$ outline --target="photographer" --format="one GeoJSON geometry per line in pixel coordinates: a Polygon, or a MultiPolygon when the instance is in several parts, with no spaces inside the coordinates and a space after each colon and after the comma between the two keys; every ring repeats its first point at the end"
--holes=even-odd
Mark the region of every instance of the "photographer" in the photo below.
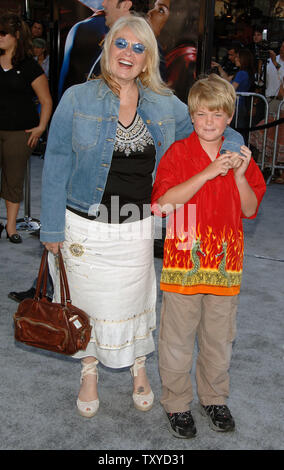
{"type": "Polygon", "coordinates": [[[280,101],[283,100],[284,96],[283,79],[284,81],[284,38],[281,43],[279,54],[276,57],[276,53],[272,50],[269,50],[270,58],[268,61],[266,69],[266,87],[265,94],[269,104],[269,113],[273,114],[277,113],[280,101]]]}
{"type": "Polygon", "coordinates": [[[253,54],[256,59],[258,59],[259,55],[259,46],[263,39],[263,35],[264,27],[259,25],[255,25],[253,28],[253,32],[252,43],[251,43],[246,46],[253,54]]]}
{"type": "Polygon", "coordinates": [[[235,63],[235,59],[239,51],[242,46],[241,43],[237,42],[232,42],[228,47],[228,51],[226,55],[222,60],[220,64],[225,73],[229,76],[233,78],[236,74],[239,69],[239,68],[235,63]]]}
{"type": "MultiPolygon", "coordinates": [[[[254,84],[254,59],[251,51],[242,47],[236,55],[235,60],[235,64],[238,70],[234,77],[228,76],[221,66],[221,65],[215,62],[211,62],[211,66],[216,68],[220,76],[230,82],[231,82],[234,88],[238,92],[249,92],[253,90],[254,84]]],[[[232,120],[231,126],[244,129],[241,132],[247,145],[248,140],[248,133],[247,129],[249,122],[249,112],[246,99],[241,95],[238,100],[238,112],[232,120]]]]}

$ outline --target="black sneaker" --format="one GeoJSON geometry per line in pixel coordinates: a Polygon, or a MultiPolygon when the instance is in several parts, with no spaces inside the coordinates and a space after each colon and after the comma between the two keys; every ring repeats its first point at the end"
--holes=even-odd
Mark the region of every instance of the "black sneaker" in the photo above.
{"type": "Polygon", "coordinates": [[[170,413],[166,413],[169,420],[170,426],[170,432],[176,437],[185,439],[195,437],[197,431],[195,425],[192,415],[190,410],[183,412],[170,413]]]}
{"type": "MultiPolygon", "coordinates": [[[[28,298],[34,298],[36,290],[34,287],[31,287],[30,289],[26,291],[16,292],[10,292],[8,295],[9,298],[19,303],[28,298]]],[[[48,296],[46,296],[47,300],[50,302],[52,302],[52,298],[51,298],[48,296]]],[[[40,296],[41,298],[41,293],[40,296]]]]}
{"type": "Polygon", "coordinates": [[[212,405],[204,406],[200,403],[200,410],[202,415],[207,417],[209,421],[209,424],[212,429],[216,431],[225,432],[233,431],[235,428],[235,423],[229,409],[226,405],[212,405]]]}
{"type": "Polygon", "coordinates": [[[33,298],[35,294],[36,289],[32,287],[29,290],[20,292],[10,292],[8,295],[9,298],[17,302],[20,302],[27,298],[33,298]]]}

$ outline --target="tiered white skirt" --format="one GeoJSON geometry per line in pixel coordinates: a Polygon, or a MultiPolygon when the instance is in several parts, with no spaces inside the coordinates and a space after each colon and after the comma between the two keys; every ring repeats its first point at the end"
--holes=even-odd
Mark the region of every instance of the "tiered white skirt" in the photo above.
{"type": "MultiPolygon", "coordinates": [[[[66,209],[66,225],[64,246],[62,252],[66,268],[72,303],[86,312],[90,317],[92,328],[92,334],[90,342],[86,350],[78,352],[74,357],[81,358],[88,356],[96,357],[100,362],[108,367],[117,368],[127,367],[133,364],[136,358],[151,353],[155,348],[152,333],[156,326],[156,282],[153,253],[154,225],[152,216],[140,221],[121,224],[107,224],[83,218],[66,209]]],[[[60,287],[56,257],[49,252],[49,267],[54,285],[54,302],[60,302],[60,287]]]]}

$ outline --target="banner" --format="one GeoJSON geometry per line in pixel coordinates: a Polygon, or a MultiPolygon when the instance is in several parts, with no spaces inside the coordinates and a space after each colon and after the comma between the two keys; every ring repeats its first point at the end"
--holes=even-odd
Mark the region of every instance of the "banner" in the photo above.
{"type": "Polygon", "coordinates": [[[16,14],[20,16],[22,15],[22,3],[24,2],[17,0],[1,0],[0,9],[0,15],[2,15],[6,13],[12,13],[16,14]]]}
{"type": "MultiPolygon", "coordinates": [[[[198,26],[200,11],[200,0],[149,0],[147,18],[152,26],[158,42],[161,60],[161,76],[175,91],[177,95],[182,101],[186,102],[189,89],[195,79],[195,67],[197,51],[198,26]]],[[[100,55],[104,36],[108,30],[105,24],[102,0],[58,0],[59,10],[60,57],[59,99],[65,89],[74,84],[81,83],[96,75],[97,60],[100,55]]]]}
{"type": "MultiPolygon", "coordinates": [[[[177,96],[186,103],[189,90],[197,76],[195,72],[196,66],[198,35],[198,29],[200,13],[200,0],[168,0],[167,2],[170,6],[170,12],[168,20],[164,26],[158,38],[160,44],[165,55],[167,74],[167,82],[175,91],[177,96]]],[[[165,3],[164,0],[155,2],[157,8],[161,3],[165,3]]]]}

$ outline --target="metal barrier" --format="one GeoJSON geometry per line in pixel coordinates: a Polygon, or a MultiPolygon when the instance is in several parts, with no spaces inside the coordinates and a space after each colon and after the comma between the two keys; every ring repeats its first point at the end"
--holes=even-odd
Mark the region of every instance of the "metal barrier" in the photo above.
{"type": "MultiPolygon", "coordinates": [[[[259,123],[252,127],[253,112],[254,100],[255,97],[260,99],[264,102],[265,106],[265,110],[264,117],[261,121],[261,125],[265,125],[269,123],[269,107],[267,99],[262,95],[255,93],[241,92],[237,92],[237,97],[242,96],[250,98],[249,122],[248,126],[249,128],[254,127],[254,131],[249,131],[248,143],[248,147],[251,148],[251,134],[254,132],[258,132],[262,137],[262,141],[260,141],[260,145],[261,149],[257,147],[260,152],[261,150],[261,161],[256,163],[261,167],[261,170],[268,169],[272,170],[267,180],[268,185],[275,174],[275,169],[280,169],[284,170],[284,162],[277,163],[277,144],[281,145],[280,144],[280,139],[278,143],[279,128],[280,124],[275,125],[275,134],[273,138],[273,151],[272,156],[267,162],[265,158],[267,152],[268,134],[268,130],[266,127],[264,130],[260,129],[259,132],[256,128],[259,123]]],[[[273,120],[278,121],[280,118],[282,107],[284,111],[284,99],[279,104],[277,113],[273,120]]],[[[237,99],[236,108],[236,127],[237,129],[239,103],[239,99],[237,99]]],[[[271,145],[270,143],[271,139],[269,136],[269,144],[268,146],[271,150],[271,145]]]]}
{"type": "MultiPolygon", "coordinates": [[[[282,125],[280,124],[276,125],[274,140],[273,154],[272,161],[272,165],[271,170],[272,168],[271,174],[269,180],[274,176],[275,170],[276,169],[283,169],[284,171],[284,163],[283,161],[282,165],[276,164],[277,154],[276,156],[277,150],[277,145],[279,129],[279,125],[282,125]]],[[[279,104],[277,113],[276,117],[276,121],[280,119],[281,110],[284,103],[284,100],[281,100],[279,104]]],[[[279,144],[280,146],[280,141],[279,144]]]]}
{"type": "Polygon", "coordinates": [[[30,205],[31,195],[30,181],[31,167],[31,156],[27,163],[25,179],[24,194],[24,217],[20,219],[17,219],[17,223],[16,226],[17,230],[28,231],[36,231],[40,229],[40,221],[31,217],[30,205]]]}
{"type": "MultiPolygon", "coordinates": [[[[250,102],[249,121],[248,127],[251,128],[252,126],[253,113],[254,103],[254,98],[260,99],[264,102],[265,106],[264,120],[263,124],[267,124],[268,122],[269,111],[268,108],[268,102],[266,98],[262,95],[257,93],[247,92],[237,92],[237,97],[243,96],[244,97],[250,98],[250,102]]],[[[263,139],[262,144],[261,161],[256,163],[260,166],[261,170],[263,170],[265,166],[265,153],[267,137],[267,129],[264,129],[263,139]]],[[[238,119],[239,103],[239,99],[237,99],[236,108],[236,129],[238,126],[238,119]]],[[[250,142],[251,132],[254,132],[249,130],[248,142],[248,146],[250,149],[251,144],[250,142]]]]}

